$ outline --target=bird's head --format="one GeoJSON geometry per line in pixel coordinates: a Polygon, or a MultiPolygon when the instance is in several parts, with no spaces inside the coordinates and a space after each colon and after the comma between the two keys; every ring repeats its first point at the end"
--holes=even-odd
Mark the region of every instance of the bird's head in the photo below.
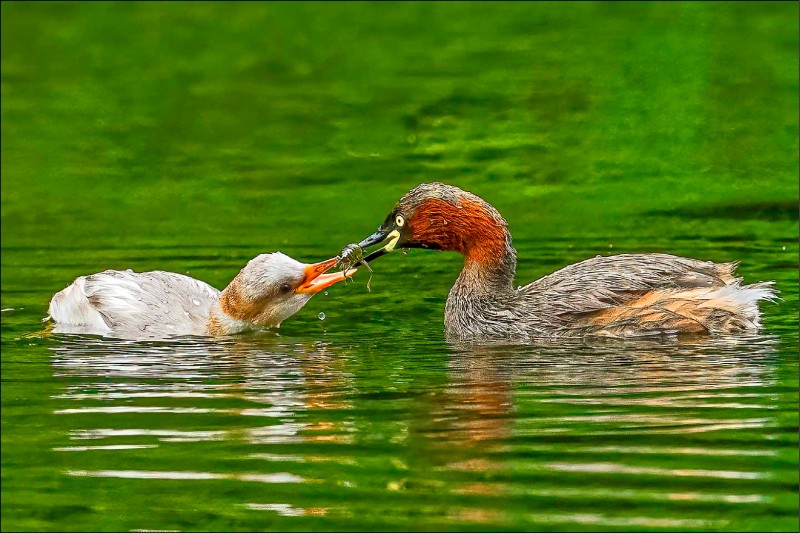
{"type": "Polygon", "coordinates": [[[224,291],[220,298],[220,304],[223,312],[235,319],[263,326],[276,326],[300,310],[310,299],[313,295],[353,275],[356,269],[330,274],[324,273],[337,264],[337,257],[313,264],[304,264],[280,252],[260,255],[249,261],[224,291]]]}
{"type": "Polygon", "coordinates": [[[404,195],[390,212],[377,231],[360,242],[359,246],[363,248],[386,242],[383,247],[372,252],[365,259],[370,261],[398,248],[422,248],[458,252],[479,263],[491,261],[494,256],[503,252],[510,241],[506,222],[497,210],[478,196],[454,186],[437,182],[421,184],[404,195]]]}

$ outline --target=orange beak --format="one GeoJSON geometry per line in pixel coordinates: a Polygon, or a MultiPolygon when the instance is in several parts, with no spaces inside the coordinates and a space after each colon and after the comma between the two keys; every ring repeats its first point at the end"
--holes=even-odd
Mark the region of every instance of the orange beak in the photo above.
{"type": "Polygon", "coordinates": [[[315,264],[307,265],[304,270],[304,277],[295,291],[296,293],[315,294],[331,286],[352,276],[356,271],[356,269],[351,269],[346,272],[339,272],[332,274],[324,274],[338,263],[338,258],[332,258],[315,264]]]}

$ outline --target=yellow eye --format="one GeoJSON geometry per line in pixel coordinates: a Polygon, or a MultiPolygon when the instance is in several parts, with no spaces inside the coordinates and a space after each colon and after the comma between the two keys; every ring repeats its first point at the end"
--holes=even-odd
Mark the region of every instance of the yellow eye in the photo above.
{"type": "Polygon", "coordinates": [[[404,224],[404,219],[402,215],[397,215],[395,221],[397,227],[402,227],[404,224]]]}

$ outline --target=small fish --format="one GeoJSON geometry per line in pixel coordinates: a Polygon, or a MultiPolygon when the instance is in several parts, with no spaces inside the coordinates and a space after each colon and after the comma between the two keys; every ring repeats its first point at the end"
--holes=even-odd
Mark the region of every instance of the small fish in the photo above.
{"type": "Polygon", "coordinates": [[[370,273],[369,279],[366,285],[367,289],[371,292],[370,284],[373,275],[373,271],[369,266],[367,262],[363,261],[363,249],[356,244],[352,243],[345,246],[337,257],[339,261],[339,268],[346,273],[355,266],[359,264],[363,265],[370,273]]]}

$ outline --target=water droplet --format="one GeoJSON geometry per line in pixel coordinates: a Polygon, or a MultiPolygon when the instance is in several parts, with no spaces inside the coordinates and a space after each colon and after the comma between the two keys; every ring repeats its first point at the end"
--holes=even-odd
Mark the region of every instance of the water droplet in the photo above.
{"type": "Polygon", "coordinates": [[[324,291],[324,295],[327,296],[328,295],[328,291],[326,291],[328,290],[324,291]]]}
{"type": "Polygon", "coordinates": [[[407,248],[402,248],[402,251],[403,255],[407,255],[409,251],[409,249],[407,248]]]}
{"type": "Polygon", "coordinates": [[[320,312],[318,315],[319,320],[323,320],[327,317],[326,316],[324,312],[320,312]]]}
{"type": "Polygon", "coordinates": [[[194,305],[198,306],[202,304],[201,303],[199,300],[195,299],[192,300],[192,301],[194,305]]]}
{"type": "Polygon", "coordinates": [[[786,245],[782,246],[782,250],[785,251],[786,250],[786,246],[784,246],[786,245]]]}
{"type": "Polygon", "coordinates": [[[608,247],[609,249],[613,248],[613,244],[609,244],[608,247]]]}

